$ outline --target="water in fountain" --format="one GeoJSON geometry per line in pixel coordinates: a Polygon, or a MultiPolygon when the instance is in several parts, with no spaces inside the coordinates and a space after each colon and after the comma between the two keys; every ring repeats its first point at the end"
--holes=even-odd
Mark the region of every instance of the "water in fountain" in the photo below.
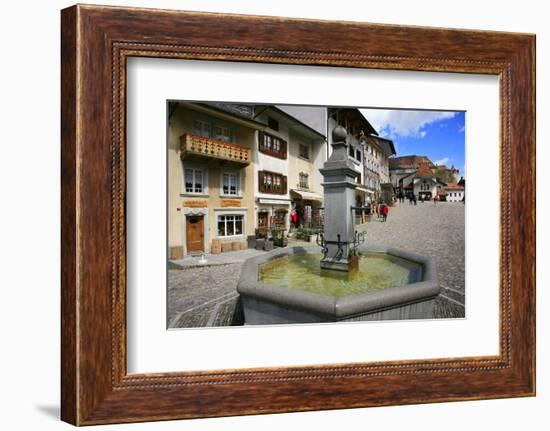
{"type": "Polygon", "coordinates": [[[359,264],[356,270],[348,272],[329,270],[320,268],[319,263],[322,255],[317,253],[301,253],[274,259],[262,265],[259,274],[259,280],[265,284],[337,297],[369,292],[416,282],[422,279],[422,265],[408,260],[382,253],[365,253],[359,259],[359,264]]]}

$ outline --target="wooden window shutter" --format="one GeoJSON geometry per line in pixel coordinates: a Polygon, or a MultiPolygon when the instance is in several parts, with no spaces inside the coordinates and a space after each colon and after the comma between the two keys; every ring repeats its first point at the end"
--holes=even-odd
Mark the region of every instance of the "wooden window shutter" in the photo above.
{"type": "Polygon", "coordinates": [[[261,131],[259,131],[258,134],[258,139],[259,149],[261,150],[264,146],[264,133],[261,131]]]}
{"type": "Polygon", "coordinates": [[[288,158],[287,157],[287,142],[285,140],[281,140],[281,154],[284,159],[288,158]]]}
{"type": "Polygon", "coordinates": [[[282,176],[282,190],[281,194],[286,194],[287,192],[287,176],[282,176]]]}
{"type": "Polygon", "coordinates": [[[265,192],[265,186],[264,173],[263,171],[259,171],[259,191],[261,192],[265,192]]]}

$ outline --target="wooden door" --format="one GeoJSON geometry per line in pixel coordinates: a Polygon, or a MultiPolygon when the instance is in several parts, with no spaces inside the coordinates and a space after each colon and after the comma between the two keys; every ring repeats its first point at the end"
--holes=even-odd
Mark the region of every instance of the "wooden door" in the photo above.
{"type": "Polygon", "coordinates": [[[204,216],[188,216],[186,223],[186,237],[187,251],[188,253],[199,252],[204,252],[204,216]]]}

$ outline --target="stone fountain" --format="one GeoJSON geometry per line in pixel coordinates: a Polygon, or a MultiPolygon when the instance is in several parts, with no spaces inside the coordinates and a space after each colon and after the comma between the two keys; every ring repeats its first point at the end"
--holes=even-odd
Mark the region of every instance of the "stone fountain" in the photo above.
{"type": "Polygon", "coordinates": [[[333,152],[320,171],[323,177],[324,199],[324,216],[325,224],[323,233],[318,241],[323,250],[323,257],[320,262],[321,268],[330,270],[349,271],[357,267],[357,257],[355,251],[358,245],[364,239],[355,230],[353,220],[353,211],[355,200],[355,192],[357,185],[356,179],[360,174],[355,169],[353,163],[348,156],[348,150],[346,142],[347,135],[346,128],[338,126],[332,131],[333,143],[333,152]]]}
{"type": "Polygon", "coordinates": [[[338,125],[333,131],[333,152],[320,171],[323,176],[324,198],[324,232],[318,236],[317,246],[280,248],[247,260],[243,267],[237,289],[240,294],[246,325],[375,320],[392,320],[432,318],[435,300],[440,291],[435,262],[431,258],[399,249],[379,247],[364,244],[364,236],[355,230],[353,218],[357,172],[348,156],[346,129],[338,125]]]}

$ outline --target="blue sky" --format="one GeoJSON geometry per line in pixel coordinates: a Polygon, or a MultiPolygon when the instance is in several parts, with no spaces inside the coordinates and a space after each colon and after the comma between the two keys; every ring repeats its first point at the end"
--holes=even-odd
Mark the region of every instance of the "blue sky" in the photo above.
{"type": "Polygon", "coordinates": [[[443,111],[386,110],[378,109],[359,109],[381,136],[393,140],[398,156],[411,155],[425,155],[437,164],[453,165],[460,171],[459,175],[466,177],[465,162],[465,112],[443,111]]]}

